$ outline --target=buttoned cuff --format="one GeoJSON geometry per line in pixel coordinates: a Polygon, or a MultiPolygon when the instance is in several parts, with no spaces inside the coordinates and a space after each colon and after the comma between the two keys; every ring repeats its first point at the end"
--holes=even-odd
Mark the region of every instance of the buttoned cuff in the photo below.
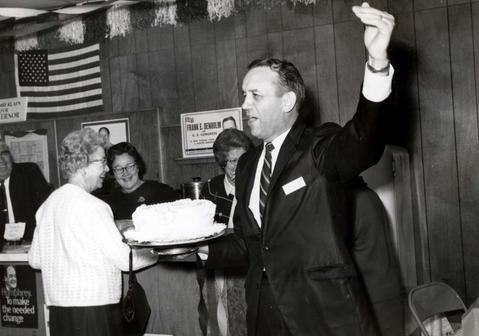
{"type": "Polygon", "coordinates": [[[380,102],[384,100],[388,97],[391,92],[391,85],[394,72],[394,69],[391,63],[390,67],[389,74],[387,75],[380,73],[374,73],[369,70],[365,64],[363,88],[362,93],[369,101],[376,102],[380,102]]]}

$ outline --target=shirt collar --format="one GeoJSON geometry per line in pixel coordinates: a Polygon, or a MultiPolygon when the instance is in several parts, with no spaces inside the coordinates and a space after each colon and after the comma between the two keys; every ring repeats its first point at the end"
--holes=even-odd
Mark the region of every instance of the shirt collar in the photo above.
{"type": "MultiPolygon", "coordinates": [[[[278,152],[282,145],[285,140],[286,136],[287,136],[291,129],[290,127],[289,129],[288,129],[277,137],[272,141],[270,142],[273,144],[274,148],[273,152],[278,152]]],[[[266,142],[264,142],[263,145],[263,150],[265,150],[266,142]]]]}
{"type": "Polygon", "coordinates": [[[235,185],[230,183],[225,174],[224,181],[224,185],[226,193],[226,195],[235,195],[235,185]]]}

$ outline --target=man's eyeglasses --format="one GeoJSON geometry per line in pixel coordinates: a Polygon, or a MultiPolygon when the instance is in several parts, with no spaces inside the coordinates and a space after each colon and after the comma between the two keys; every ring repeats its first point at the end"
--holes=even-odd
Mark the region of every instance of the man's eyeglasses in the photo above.
{"type": "Polygon", "coordinates": [[[91,160],[88,162],[92,163],[95,162],[99,162],[104,166],[106,166],[106,162],[107,162],[106,158],[102,158],[102,159],[91,160]]]}
{"type": "Polygon", "coordinates": [[[136,163],[131,163],[123,167],[115,167],[112,169],[115,175],[121,175],[126,172],[127,173],[132,173],[134,170],[136,166],[136,163]]]}

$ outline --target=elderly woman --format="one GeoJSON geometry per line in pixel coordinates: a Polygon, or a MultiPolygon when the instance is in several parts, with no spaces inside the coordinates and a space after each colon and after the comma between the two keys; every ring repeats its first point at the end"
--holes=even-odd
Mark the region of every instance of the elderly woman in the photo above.
{"type": "Polygon", "coordinates": [[[151,180],[143,180],[143,176],[146,170],[146,165],[138,151],[131,143],[123,142],[111,146],[108,152],[108,165],[112,171],[118,186],[114,187],[104,200],[111,206],[115,219],[131,219],[132,214],[138,206],[144,204],[148,205],[152,204],[175,201],[179,197],[178,193],[168,185],[151,180]]]}
{"type": "MultiPolygon", "coordinates": [[[[129,247],[122,242],[122,237],[115,225],[110,207],[105,203],[90,194],[95,189],[101,187],[105,174],[108,170],[102,140],[96,132],[88,127],[68,134],[61,144],[59,159],[59,166],[68,182],[52,193],[39,209],[36,215],[37,225],[28,257],[29,263],[34,268],[41,269],[46,303],[49,307],[50,315],[50,332],[51,336],[62,335],[123,335],[120,304],[121,294],[121,271],[127,271],[129,267],[129,247]]],[[[133,266],[137,269],[153,264],[157,260],[146,250],[133,250],[133,266]]]]}
{"type": "Polygon", "coordinates": [[[252,143],[245,133],[237,129],[229,128],[221,132],[217,137],[213,145],[213,150],[216,162],[225,173],[212,178],[202,187],[202,197],[211,201],[217,205],[216,209],[215,222],[228,224],[233,200],[235,193],[235,173],[238,160],[240,156],[252,147],[252,143]]]}

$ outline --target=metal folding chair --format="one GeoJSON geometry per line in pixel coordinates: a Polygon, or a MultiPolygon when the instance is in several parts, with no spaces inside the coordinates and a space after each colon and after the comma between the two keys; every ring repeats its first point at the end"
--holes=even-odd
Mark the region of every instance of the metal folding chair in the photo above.
{"type": "Polygon", "coordinates": [[[466,306],[454,289],[444,283],[438,282],[433,282],[418,286],[410,290],[408,297],[408,304],[412,314],[420,329],[425,336],[430,336],[424,324],[424,321],[435,315],[456,311],[466,311],[466,306]]]}

